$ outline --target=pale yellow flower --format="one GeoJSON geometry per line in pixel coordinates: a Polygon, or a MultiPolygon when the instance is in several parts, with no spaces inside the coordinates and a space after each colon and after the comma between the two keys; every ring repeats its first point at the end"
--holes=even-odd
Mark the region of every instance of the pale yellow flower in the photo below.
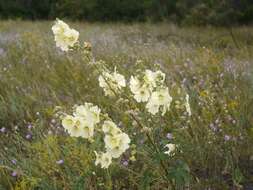
{"type": "Polygon", "coordinates": [[[159,112],[159,108],[160,106],[159,105],[154,103],[155,102],[149,101],[146,105],[146,110],[147,108],[148,112],[154,115],[159,112]]]}
{"type": "Polygon", "coordinates": [[[75,137],[82,137],[84,133],[83,126],[84,128],[85,120],[84,122],[83,118],[79,117],[74,117],[74,125],[71,127],[67,128],[67,132],[68,132],[70,136],[75,137]]]}
{"type": "Polygon", "coordinates": [[[141,82],[140,81],[137,77],[131,76],[130,81],[130,89],[133,94],[137,93],[139,90],[141,86],[141,82]]]}
{"type": "Polygon", "coordinates": [[[83,126],[83,133],[82,137],[88,139],[92,138],[94,135],[94,125],[91,125],[86,122],[85,122],[83,126]]]}
{"type": "Polygon", "coordinates": [[[89,125],[94,125],[100,122],[100,113],[101,111],[98,106],[95,106],[91,103],[85,103],[85,105],[83,105],[77,106],[74,114],[78,116],[82,117],[86,120],[89,125]]]}
{"type": "Polygon", "coordinates": [[[164,83],[165,79],[165,73],[163,73],[163,72],[159,70],[155,72],[155,79],[156,83],[160,84],[159,83],[161,84],[164,83]]]}
{"type": "Polygon", "coordinates": [[[122,131],[117,126],[115,123],[109,120],[105,120],[107,121],[104,121],[104,123],[102,127],[102,129],[105,134],[116,135],[121,133],[122,131]]]}
{"type": "Polygon", "coordinates": [[[113,74],[113,77],[115,81],[120,88],[123,87],[127,86],[126,85],[126,82],[125,77],[117,72],[116,67],[115,70],[113,74]]]}
{"type": "Polygon", "coordinates": [[[147,103],[146,107],[150,113],[155,114],[159,111],[159,107],[162,106],[162,115],[164,115],[165,114],[167,110],[169,110],[171,102],[172,102],[172,98],[169,93],[168,88],[162,88],[152,93],[148,103],[147,103]]]}
{"type": "Polygon", "coordinates": [[[104,91],[106,96],[113,96],[116,94],[114,93],[119,93],[122,88],[126,86],[126,84],[125,77],[117,72],[116,67],[115,70],[113,73],[107,72],[109,71],[105,71],[98,77],[99,85],[99,86],[103,88],[104,91]]]}
{"type": "Polygon", "coordinates": [[[109,152],[113,158],[117,158],[121,156],[129,147],[130,139],[128,135],[124,133],[119,133],[121,134],[113,135],[106,135],[104,139],[106,150],[107,148],[107,152],[109,152]]]}
{"type": "Polygon", "coordinates": [[[148,86],[148,85],[145,84],[141,85],[141,82],[135,77],[131,76],[130,81],[130,89],[131,91],[134,95],[134,99],[138,102],[147,102],[150,96],[150,90],[148,86]]]}
{"type": "Polygon", "coordinates": [[[134,99],[138,102],[147,102],[149,100],[150,96],[150,92],[149,88],[146,87],[148,86],[143,85],[134,95],[134,99]]]}
{"type": "Polygon", "coordinates": [[[134,155],[133,155],[128,159],[131,160],[132,162],[136,161],[136,159],[134,155]]]}
{"type": "Polygon", "coordinates": [[[158,84],[162,84],[164,82],[165,78],[165,74],[160,71],[152,72],[154,71],[149,70],[145,70],[144,80],[148,85],[149,83],[149,86],[153,88],[153,87],[157,87],[158,84]]]}
{"type": "Polygon", "coordinates": [[[55,35],[63,34],[65,31],[69,29],[69,26],[64,22],[58,19],[57,19],[55,23],[52,27],[52,30],[55,35]]]}
{"type": "Polygon", "coordinates": [[[98,153],[95,151],[94,150],[96,157],[95,165],[96,165],[100,164],[101,166],[101,168],[108,168],[109,166],[112,162],[112,158],[110,154],[108,152],[104,153],[98,153]]]}
{"type": "Polygon", "coordinates": [[[72,116],[70,115],[65,116],[62,120],[62,126],[67,130],[74,127],[75,123],[75,118],[72,116]]]}
{"type": "Polygon", "coordinates": [[[168,88],[163,88],[161,89],[160,89],[152,93],[150,101],[154,102],[156,104],[161,105],[165,105],[169,104],[172,100],[172,99],[169,93],[168,88]]]}
{"type": "Polygon", "coordinates": [[[78,137],[89,138],[93,137],[94,133],[94,127],[93,125],[89,125],[86,120],[82,117],[77,116],[73,117],[74,116],[67,115],[64,119],[63,117],[62,123],[63,127],[64,127],[71,137],[78,137]]]}
{"type": "Polygon", "coordinates": [[[104,141],[106,145],[106,147],[107,147],[111,149],[112,149],[116,148],[120,146],[120,139],[121,141],[120,137],[120,133],[119,135],[106,135],[104,139],[104,141]]]}
{"type": "Polygon", "coordinates": [[[155,72],[154,72],[150,70],[145,70],[144,81],[152,87],[155,87],[156,85],[156,77],[155,72]]]}
{"type": "Polygon", "coordinates": [[[58,19],[57,19],[55,23],[52,27],[52,31],[53,31],[55,38],[57,48],[58,47],[63,51],[68,51],[70,47],[75,47],[73,46],[77,43],[79,36],[79,32],[75,30],[70,28],[67,24],[62,21],[58,19]]]}
{"type": "Polygon", "coordinates": [[[169,149],[163,153],[165,153],[165,154],[169,155],[173,155],[174,152],[176,148],[175,144],[169,143],[171,144],[166,144],[165,147],[169,149]]]}
{"type": "MultiPolygon", "coordinates": [[[[131,75],[130,82],[130,89],[134,96],[134,99],[138,102],[147,102],[149,99],[153,90],[159,87],[160,88],[162,87],[165,79],[165,74],[160,71],[152,72],[154,71],[149,70],[145,70],[144,75],[142,81],[136,77],[132,76],[131,75]]],[[[147,107],[149,107],[152,111],[153,109],[152,113],[155,113],[157,109],[156,109],[159,104],[151,102],[147,107]]]]}

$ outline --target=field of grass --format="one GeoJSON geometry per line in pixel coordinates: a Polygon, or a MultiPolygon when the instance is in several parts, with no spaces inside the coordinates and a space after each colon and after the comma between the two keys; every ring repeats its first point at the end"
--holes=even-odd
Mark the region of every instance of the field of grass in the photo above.
{"type": "MultiPolygon", "coordinates": [[[[249,27],[228,28],[196,27],[183,28],[162,23],[158,24],[137,24],[67,23],[80,32],[80,41],[87,41],[91,43],[93,56],[112,71],[117,66],[117,71],[125,77],[128,85],[131,75],[146,69],[154,70],[158,68],[166,74],[166,84],[173,99],[169,111],[163,116],[159,114],[152,116],[145,108],[145,104],[137,103],[131,96],[130,108],[126,107],[122,98],[105,96],[98,82],[98,73],[80,52],[63,52],[56,48],[51,28],[54,22],[0,21],[0,186],[0,190],[10,189],[21,190],[37,189],[46,190],[80,190],[84,189],[143,190],[183,189],[192,190],[253,190],[253,28],[249,27]],[[91,102],[100,107],[103,113],[107,113],[120,128],[129,135],[131,140],[130,147],[120,158],[114,160],[107,170],[94,165],[95,159],[94,150],[101,146],[104,140],[98,137],[93,144],[85,139],[70,137],[61,125],[59,112],[71,113],[72,106],[86,103],[91,102]],[[166,155],[164,146],[169,143],[177,145],[173,155],[166,155]],[[184,107],[186,93],[188,94],[192,115],[188,115],[184,107]],[[133,112],[136,119],[134,121],[128,114],[133,112]],[[145,127],[140,129],[139,124],[145,127]]],[[[126,87],[125,94],[130,94],[126,87]]]]}

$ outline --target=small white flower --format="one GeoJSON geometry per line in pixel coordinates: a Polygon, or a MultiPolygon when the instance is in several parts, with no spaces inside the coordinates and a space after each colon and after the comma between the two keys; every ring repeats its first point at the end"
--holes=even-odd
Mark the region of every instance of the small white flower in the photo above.
{"type": "Polygon", "coordinates": [[[169,143],[171,144],[167,144],[166,143],[165,148],[168,148],[168,150],[164,152],[165,154],[169,155],[173,155],[173,151],[174,152],[176,148],[175,144],[169,143]]]}
{"type": "Polygon", "coordinates": [[[96,157],[95,165],[97,166],[99,163],[101,166],[101,168],[108,168],[109,166],[112,162],[112,158],[110,154],[108,152],[104,153],[98,153],[95,151],[94,150],[96,157]]]}
{"type": "Polygon", "coordinates": [[[189,96],[190,95],[186,94],[186,103],[185,104],[186,110],[189,116],[191,116],[192,112],[191,114],[191,110],[189,102],[189,96]]]}

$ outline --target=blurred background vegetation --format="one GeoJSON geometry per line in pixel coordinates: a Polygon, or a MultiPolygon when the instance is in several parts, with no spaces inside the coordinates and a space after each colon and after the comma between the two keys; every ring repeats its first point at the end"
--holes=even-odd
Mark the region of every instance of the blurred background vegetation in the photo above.
{"type": "Polygon", "coordinates": [[[253,0],[39,0],[0,0],[0,18],[5,19],[44,19],[55,19],[55,17],[66,18],[76,20],[99,21],[164,21],[164,20],[180,24],[209,25],[226,25],[249,24],[253,22],[253,0]]]}

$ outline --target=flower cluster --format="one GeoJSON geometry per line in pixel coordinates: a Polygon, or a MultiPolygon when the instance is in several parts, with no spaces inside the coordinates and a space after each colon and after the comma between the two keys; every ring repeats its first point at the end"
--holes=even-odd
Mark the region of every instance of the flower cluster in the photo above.
{"type": "MultiPolygon", "coordinates": [[[[128,148],[131,141],[128,135],[121,130],[107,115],[103,115],[99,107],[94,105],[91,103],[85,103],[84,105],[74,106],[74,112],[70,115],[66,113],[62,119],[62,125],[71,137],[81,137],[89,140],[93,142],[100,139],[104,144],[104,151],[94,151],[96,158],[95,165],[99,165],[103,168],[108,168],[112,162],[112,160],[120,157],[128,148]],[[99,138],[94,138],[95,133],[103,133],[97,137],[99,138]]],[[[131,92],[135,100],[139,103],[146,103],[146,108],[150,113],[154,115],[161,111],[163,116],[170,108],[170,105],[172,101],[168,88],[165,84],[165,74],[159,70],[156,71],[146,70],[145,71],[135,76],[131,76],[129,84],[131,92]]],[[[103,89],[106,96],[114,96],[120,94],[125,86],[126,88],[126,80],[124,76],[118,73],[116,67],[113,71],[109,71],[104,65],[102,61],[95,61],[91,54],[90,58],[88,55],[89,61],[96,63],[94,65],[102,67],[96,67],[97,71],[101,73],[98,78],[99,86],[103,89]]],[[[58,19],[52,29],[55,36],[56,46],[60,48],[64,51],[68,51],[71,47],[72,49],[78,41],[79,36],[79,32],[70,28],[67,24],[58,19]]],[[[168,144],[164,147],[169,149],[163,153],[170,155],[173,155],[176,148],[175,144],[168,144]]],[[[189,97],[187,94],[185,106],[189,116],[191,113],[189,102],[189,97]]],[[[84,50],[90,51],[91,46],[84,42],[83,47],[84,50]]],[[[134,150],[131,154],[130,160],[135,160],[135,155],[136,151],[134,150]]]]}
{"type": "Polygon", "coordinates": [[[131,76],[130,83],[130,89],[133,94],[134,98],[137,102],[147,102],[146,107],[148,111],[149,112],[154,115],[159,112],[159,111],[161,107],[162,113],[163,116],[165,114],[167,110],[169,110],[172,99],[172,97],[170,96],[168,88],[164,85],[165,78],[165,74],[160,71],[156,71],[154,72],[150,70],[146,70],[142,76],[131,76]]]}
{"type": "Polygon", "coordinates": [[[120,92],[121,89],[126,86],[126,84],[125,77],[117,72],[116,67],[112,73],[106,70],[102,72],[98,79],[99,83],[99,86],[103,88],[104,91],[106,96],[114,96],[116,92],[117,93],[120,92]]]}
{"type": "Polygon", "coordinates": [[[104,140],[105,144],[106,152],[98,153],[95,151],[96,156],[96,160],[95,165],[101,164],[101,168],[109,168],[107,167],[111,164],[112,158],[119,158],[129,147],[130,139],[128,135],[120,130],[116,125],[115,123],[109,120],[105,120],[103,124],[102,129],[105,135],[104,140]]]}
{"type": "Polygon", "coordinates": [[[63,51],[68,51],[70,47],[74,47],[74,46],[78,40],[79,36],[79,32],[75,30],[70,28],[67,24],[62,21],[58,19],[57,19],[55,23],[52,27],[52,31],[53,31],[55,38],[57,48],[58,47],[63,51]]]}
{"type": "Polygon", "coordinates": [[[95,106],[91,103],[85,103],[84,105],[76,106],[73,115],[65,115],[61,122],[63,126],[69,134],[73,137],[80,137],[90,139],[94,136],[94,132],[95,130],[104,132],[104,140],[106,152],[102,152],[98,153],[95,151],[96,158],[95,165],[101,164],[101,168],[108,168],[112,161],[112,158],[119,158],[129,147],[130,139],[128,135],[120,130],[115,123],[110,120],[104,120],[102,127],[99,127],[101,111],[97,106],[95,106]]]}
{"type": "Polygon", "coordinates": [[[96,106],[95,106],[91,103],[85,103],[85,105],[83,105],[77,106],[73,114],[74,115],[67,115],[63,118],[62,123],[63,126],[70,135],[70,136],[75,137],[82,137],[88,139],[92,138],[94,134],[94,129],[96,124],[100,122],[100,109],[96,106]]]}
{"type": "Polygon", "coordinates": [[[121,131],[116,125],[116,124],[111,121],[105,121],[102,128],[103,132],[106,134],[104,140],[107,152],[111,153],[110,154],[113,158],[117,158],[121,156],[129,147],[130,139],[127,134],[121,131]]]}

